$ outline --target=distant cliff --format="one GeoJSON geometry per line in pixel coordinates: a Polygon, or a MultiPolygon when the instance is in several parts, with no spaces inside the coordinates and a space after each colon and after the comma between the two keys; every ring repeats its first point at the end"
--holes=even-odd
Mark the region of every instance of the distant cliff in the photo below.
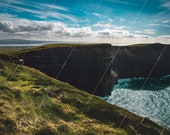
{"type": "Polygon", "coordinates": [[[24,64],[37,69],[51,76],[56,78],[59,72],[61,72],[57,79],[67,82],[73,85],[78,88],[86,91],[93,94],[101,96],[109,95],[113,87],[116,83],[118,78],[127,78],[142,77],[146,77],[150,75],[149,77],[158,77],[170,74],[170,63],[169,59],[170,57],[170,46],[166,46],[162,44],[145,44],[117,47],[119,46],[111,46],[110,44],[74,45],[76,47],[70,47],[73,45],[47,45],[30,49],[26,51],[20,51],[11,55],[16,55],[18,59],[24,57],[24,64]],[[111,60],[113,60],[112,64],[110,65],[111,60]],[[72,51],[71,55],[70,54],[71,50],[72,51]]]}
{"type": "Polygon", "coordinates": [[[112,69],[117,73],[119,78],[125,78],[144,77],[159,77],[170,74],[170,47],[168,44],[167,46],[162,44],[157,43],[155,44],[151,44],[135,45],[120,47],[120,49],[117,56],[116,57],[113,64],[112,65],[112,69]]]}

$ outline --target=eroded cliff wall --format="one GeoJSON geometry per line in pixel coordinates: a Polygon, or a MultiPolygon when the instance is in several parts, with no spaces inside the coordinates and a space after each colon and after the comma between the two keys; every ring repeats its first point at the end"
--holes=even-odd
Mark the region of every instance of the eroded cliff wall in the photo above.
{"type": "Polygon", "coordinates": [[[25,51],[24,51],[17,56],[17,58],[22,58],[24,54],[24,64],[34,68],[38,69],[46,74],[62,81],[67,82],[78,88],[88,92],[96,95],[103,96],[111,94],[112,88],[116,83],[118,78],[150,77],[158,77],[170,74],[170,47],[168,44],[167,46],[160,44],[149,44],[126,46],[122,46],[120,47],[116,46],[112,46],[109,44],[100,44],[96,45],[76,45],[74,48],[69,45],[60,46],[54,45],[50,47],[45,46],[25,51]],[[69,58],[68,57],[71,51],[72,52],[69,58]],[[111,66],[109,65],[112,60],[111,66]],[[60,72],[59,76],[56,75],[60,72]]]}
{"type": "Polygon", "coordinates": [[[144,77],[161,77],[161,76],[170,74],[170,47],[168,44],[167,46],[162,44],[147,44],[145,45],[136,45],[120,47],[119,51],[112,66],[112,69],[117,73],[119,78],[125,78],[144,77]]]}
{"type": "MultiPolygon", "coordinates": [[[[111,45],[107,44],[103,44],[99,45],[81,46],[69,47],[57,47],[34,50],[27,52],[24,58],[24,64],[37,69],[55,78],[56,78],[59,72],[61,72],[57,79],[58,79],[62,81],[67,82],[78,88],[86,91],[93,94],[97,95],[102,96],[110,94],[112,87],[115,83],[115,79],[111,74],[111,67],[107,70],[106,74],[97,88],[96,87],[102,77],[108,66],[110,61],[110,57],[114,51],[112,49],[111,45]],[[72,50],[72,53],[69,58],[67,58],[69,55],[72,50]],[[64,67],[62,66],[65,65],[64,67]]],[[[22,56],[21,54],[20,57],[22,56]]]]}

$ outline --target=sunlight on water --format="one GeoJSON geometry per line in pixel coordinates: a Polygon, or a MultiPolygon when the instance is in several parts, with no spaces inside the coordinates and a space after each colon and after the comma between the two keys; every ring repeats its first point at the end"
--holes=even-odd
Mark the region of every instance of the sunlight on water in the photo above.
{"type": "Polygon", "coordinates": [[[112,103],[110,104],[115,104],[141,116],[147,117],[169,128],[170,128],[170,76],[166,76],[159,79],[149,79],[147,83],[143,89],[142,90],[140,89],[145,79],[144,78],[132,79],[120,79],[117,84],[114,88],[112,92],[111,96],[108,97],[107,102],[112,103]]]}

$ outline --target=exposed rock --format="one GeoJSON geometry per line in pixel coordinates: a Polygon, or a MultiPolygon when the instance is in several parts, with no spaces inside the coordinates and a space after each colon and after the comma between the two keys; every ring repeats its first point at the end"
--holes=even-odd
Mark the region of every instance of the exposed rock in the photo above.
{"type": "Polygon", "coordinates": [[[33,50],[26,53],[24,60],[24,64],[37,69],[49,75],[58,79],[69,83],[80,89],[84,90],[90,93],[101,96],[110,94],[113,84],[115,84],[116,80],[116,75],[114,78],[115,73],[113,74],[114,71],[111,72],[111,66],[108,68],[108,66],[110,62],[110,57],[114,51],[111,46],[112,45],[106,44],[100,44],[102,45],[80,46],[76,46],[75,48],[69,47],[56,47],[37,50],[33,50]],[[68,57],[71,51],[73,51],[69,58],[68,57]],[[105,73],[103,79],[101,79],[104,73],[105,73]],[[108,69],[107,72],[106,71],[107,67],[108,69]],[[57,74],[60,73],[60,75],[57,74]]]}
{"type": "MultiPolygon", "coordinates": [[[[111,94],[111,90],[116,83],[118,78],[123,78],[146,77],[159,77],[170,74],[170,64],[169,60],[170,50],[170,46],[166,46],[162,44],[146,44],[126,46],[122,46],[120,47],[116,46],[112,46],[109,44],[87,45],[76,45],[75,47],[71,47],[71,45],[67,45],[59,46],[58,45],[44,46],[37,48],[32,49],[27,52],[23,60],[25,65],[38,69],[48,75],[69,83],[80,89],[96,95],[103,96],[111,94]]],[[[25,52],[21,54],[18,58],[22,58],[25,52]]]]}
{"type": "Polygon", "coordinates": [[[117,73],[118,73],[119,78],[125,78],[144,77],[159,77],[170,74],[170,60],[169,62],[170,54],[170,46],[168,45],[166,46],[162,44],[157,44],[136,45],[132,46],[120,47],[120,51],[119,51],[114,63],[113,62],[112,69],[117,73]]]}

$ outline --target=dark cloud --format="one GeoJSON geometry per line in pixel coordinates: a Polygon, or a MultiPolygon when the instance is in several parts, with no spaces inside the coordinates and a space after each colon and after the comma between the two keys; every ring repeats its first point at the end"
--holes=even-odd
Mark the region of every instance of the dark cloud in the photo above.
{"type": "Polygon", "coordinates": [[[99,35],[109,36],[111,34],[108,32],[99,32],[99,35]]]}
{"type": "Polygon", "coordinates": [[[52,30],[53,26],[51,25],[42,26],[35,24],[37,25],[19,25],[17,29],[17,31],[23,32],[22,31],[28,32],[39,31],[48,31],[52,30]]]}
{"type": "Polygon", "coordinates": [[[46,31],[50,31],[52,30],[54,26],[51,24],[33,23],[35,24],[33,24],[29,23],[17,25],[13,26],[15,25],[10,21],[0,21],[0,31],[5,32],[11,33],[24,32],[36,32],[40,31],[38,32],[42,31],[40,32],[46,31]]]}
{"type": "Polygon", "coordinates": [[[12,33],[15,32],[15,29],[12,22],[8,21],[0,21],[0,31],[4,32],[8,32],[12,33]]]}

